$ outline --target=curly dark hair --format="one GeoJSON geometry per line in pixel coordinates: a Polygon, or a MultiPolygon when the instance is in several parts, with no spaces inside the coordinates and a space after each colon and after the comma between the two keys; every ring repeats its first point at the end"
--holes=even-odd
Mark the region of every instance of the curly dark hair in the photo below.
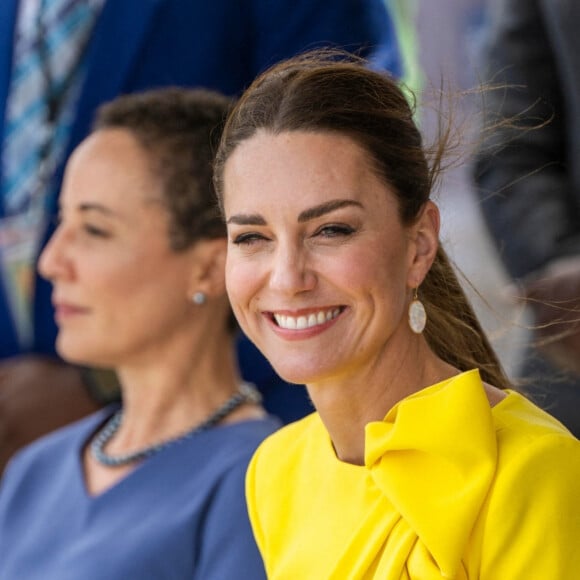
{"type": "Polygon", "coordinates": [[[100,107],[92,129],[124,129],[130,132],[149,155],[152,169],[161,179],[163,187],[163,200],[170,214],[170,241],[172,249],[179,251],[188,248],[198,239],[226,237],[226,230],[217,205],[212,180],[212,163],[225,119],[232,103],[229,98],[213,91],[172,87],[121,96],[100,107]]]}

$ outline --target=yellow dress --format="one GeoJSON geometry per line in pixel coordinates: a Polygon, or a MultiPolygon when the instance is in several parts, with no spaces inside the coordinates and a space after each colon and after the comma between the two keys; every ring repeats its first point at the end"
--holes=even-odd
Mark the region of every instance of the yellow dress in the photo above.
{"type": "Polygon", "coordinates": [[[271,580],[353,580],[357,579],[406,580],[578,580],[580,576],[580,443],[562,425],[514,391],[491,409],[477,369],[424,389],[398,403],[383,420],[367,424],[364,467],[340,462],[317,413],[280,430],[261,444],[252,461],[247,474],[247,495],[251,522],[271,580]]]}

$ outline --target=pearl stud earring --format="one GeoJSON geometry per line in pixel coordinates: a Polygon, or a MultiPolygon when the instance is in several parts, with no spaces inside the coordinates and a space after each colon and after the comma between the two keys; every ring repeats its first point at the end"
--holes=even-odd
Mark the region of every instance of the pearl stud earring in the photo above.
{"type": "Polygon", "coordinates": [[[193,303],[197,305],[203,305],[206,301],[207,298],[205,293],[200,291],[193,293],[191,300],[192,299],[193,303]]]}

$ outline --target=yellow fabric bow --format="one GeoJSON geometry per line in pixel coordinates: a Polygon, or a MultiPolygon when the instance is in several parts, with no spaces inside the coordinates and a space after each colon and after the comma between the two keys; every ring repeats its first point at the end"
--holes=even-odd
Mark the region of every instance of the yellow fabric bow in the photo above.
{"type": "Polygon", "coordinates": [[[497,446],[490,407],[477,369],[461,375],[461,380],[450,379],[423,390],[403,400],[391,410],[383,421],[369,423],[366,428],[365,463],[378,487],[413,530],[436,562],[443,578],[455,578],[472,529],[486,496],[493,478],[497,460],[497,446]]]}

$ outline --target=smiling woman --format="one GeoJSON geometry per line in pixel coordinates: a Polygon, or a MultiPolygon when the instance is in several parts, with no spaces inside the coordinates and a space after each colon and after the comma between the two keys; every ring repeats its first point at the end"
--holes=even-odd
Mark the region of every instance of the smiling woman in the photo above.
{"type": "Polygon", "coordinates": [[[286,380],[305,383],[318,412],[274,434],[260,446],[250,465],[246,485],[252,523],[270,579],[405,579],[442,578],[483,580],[576,577],[580,566],[578,551],[580,444],[559,423],[512,390],[438,242],[439,211],[429,197],[445,144],[436,150],[431,168],[406,98],[392,78],[368,69],[365,62],[341,54],[312,53],[275,66],[253,82],[229,116],[216,158],[214,179],[228,228],[226,283],[233,309],[242,328],[286,380]]]}
{"type": "MultiPolygon", "coordinates": [[[[380,350],[393,347],[392,355],[380,360],[398,360],[408,345],[406,341],[388,341],[389,334],[400,333],[406,284],[417,286],[433,257],[438,223],[435,207],[429,206],[417,232],[421,237],[415,240],[403,235],[403,228],[398,218],[395,196],[384,195],[384,186],[368,167],[363,150],[347,136],[296,131],[273,135],[264,131],[240,145],[228,162],[225,173],[226,189],[234,193],[225,197],[231,244],[227,265],[227,281],[234,311],[257,345],[285,379],[297,383],[313,383],[340,372],[340,364],[352,366],[354,358],[376,358],[380,350]],[[407,273],[406,264],[420,245],[421,254],[411,270],[407,273]],[[259,219],[247,220],[245,210],[260,207],[259,219]],[[263,199],[258,183],[270,193],[263,199]],[[376,269],[380,260],[388,267],[376,269]],[[312,315],[316,324],[307,324],[312,315]]],[[[315,404],[318,388],[309,390],[315,404]]]]}

